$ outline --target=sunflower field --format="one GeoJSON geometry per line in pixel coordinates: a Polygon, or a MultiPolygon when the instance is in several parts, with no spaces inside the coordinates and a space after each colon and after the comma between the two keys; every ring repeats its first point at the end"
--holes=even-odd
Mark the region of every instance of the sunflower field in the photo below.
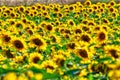
{"type": "Polygon", "coordinates": [[[37,3],[33,5],[29,6],[22,6],[24,5],[14,7],[2,6],[0,8],[0,80],[120,80],[120,22],[120,3],[117,3],[113,0],[109,1],[108,3],[100,2],[94,3],[89,0],[87,0],[83,3],[79,2],[72,4],[57,4],[51,3],[46,5],[37,3]]]}

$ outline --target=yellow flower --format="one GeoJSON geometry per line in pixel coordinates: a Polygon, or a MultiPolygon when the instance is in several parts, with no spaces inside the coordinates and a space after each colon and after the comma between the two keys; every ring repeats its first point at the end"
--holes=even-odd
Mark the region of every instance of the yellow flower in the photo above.
{"type": "Polygon", "coordinates": [[[18,9],[19,12],[24,12],[25,11],[25,7],[23,6],[19,6],[18,9]]]}
{"type": "Polygon", "coordinates": [[[93,54],[89,52],[88,48],[86,46],[84,47],[78,47],[75,52],[75,54],[82,58],[84,62],[89,62],[90,60],[91,57],[92,59],[93,54]]]}
{"type": "Polygon", "coordinates": [[[90,0],[86,0],[84,3],[85,6],[90,6],[91,5],[91,1],[90,0]]]}
{"type": "Polygon", "coordinates": [[[101,44],[102,43],[106,42],[108,38],[108,36],[107,32],[102,29],[103,30],[98,31],[96,37],[95,36],[96,40],[95,38],[96,42],[97,42],[101,44]]]}
{"type": "Polygon", "coordinates": [[[17,77],[17,80],[29,80],[24,76],[21,75],[17,77]]]}
{"type": "Polygon", "coordinates": [[[67,22],[68,26],[73,26],[71,27],[75,26],[75,24],[73,20],[68,20],[67,22]]]}
{"type": "Polygon", "coordinates": [[[36,75],[35,73],[35,79],[38,80],[42,80],[42,74],[41,73],[37,73],[36,75]]]}
{"type": "Polygon", "coordinates": [[[116,4],[117,3],[113,0],[112,0],[107,4],[110,6],[115,6],[116,4]]]}
{"type": "Polygon", "coordinates": [[[42,61],[43,57],[40,53],[34,52],[36,53],[31,53],[29,59],[29,63],[32,64],[37,64],[41,59],[42,61]]]}
{"type": "Polygon", "coordinates": [[[12,43],[11,46],[12,48],[13,46],[16,50],[24,52],[26,51],[27,47],[26,43],[24,39],[20,37],[19,38],[13,37],[12,41],[10,42],[12,43]]]}
{"type": "Polygon", "coordinates": [[[41,67],[46,69],[48,73],[53,73],[58,66],[51,60],[48,60],[44,61],[41,65],[41,67]]]}
{"type": "Polygon", "coordinates": [[[47,45],[43,38],[37,34],[35,36],[35,34],[31,36],[30,40],[29,47],[37,47],[37,49],[40,49],[45,50],[47,45]]]}
{"type": "Polygon", "coordinates": [[[7,73],[4,77],[3,80],[17,80],[17,76],[16,73],[12,72],[7,73]]]}
{"type": "Polygon", "coordinates": [[[27,76],[30,78],[34,77],[34,73],[31,71],[27,71],[27,76]]]}
{"type": "Polygon", "coordinates": [[[118,46],[108,45],[104,47],[104,52],[105,50],[106,54],[113,57],[113,59],[115,59],[119,58],[120,54],[119,55],[120,51],[119,49],[120,47],[118,46]]]}
{"type": "Polygon", "coordinates": [[[53,55],[52,59],[59,67],[64,66],[65,59],[63,55],[61,54],[56,55],[58,54],[54,55],[53,55]]]}

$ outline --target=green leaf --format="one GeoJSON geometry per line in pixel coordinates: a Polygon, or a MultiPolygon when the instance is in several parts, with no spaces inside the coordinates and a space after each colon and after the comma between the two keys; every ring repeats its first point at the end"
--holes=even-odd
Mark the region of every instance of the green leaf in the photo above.
{"type": "Polygon", "coordinates": [[[106,58],[101,58],[97,60],[99,63],[106,61],[112,61],[112,58],[110,57],[104,57],[106,58]]]}
{"type": "Polygon", "coordinates": [[[45,51],[45,53],[50,54],[51,53],[51,49],[52,45],[48,45],[45,51]]]}
{"type": "Polygon", "coordinates": [[[120,41],[112,41],[112,44],[116,45],[120,45],[120,41]]]}
{"type": "Polygon", "coordinates": [[[88,76],[88,80],[94,80],[93,75],[94,74],[89,74],[88,76]]]}
{"type": "Polygon", "coordinates": [[[34,52],[36,49],[37,48],[28,48],[27,52],[30,53],[34,52]]]}
{"type": "Polygon", "coordinates": [[[56,73],[51,73],[53,74],[48,73],[44,73],[46,74],[43,74],[43,79],[41,80],[59,80],[60,79],[60,75],[56,73]]]}
{"type": "Polygon", "coordinates": [[[29,69],[35,73],[45,73],[46,71],[42,69],[34,68],[36,67],[32,67],[29,69]]]}
{"type": "Polygon", "coordinates": [[[66,51],[67,47],[68,46],[64,45],[62,46],[62,50],[66,51]]]}
{"type": "Polygon", "coordinates": [[[74,76],[78,74],[79,72],[80,74],[80,69],[71,69],[73,70],[69,70],[64,73],[66,75],[74,76]]]}
{"type": "Polygon", "coordinates": [[[117,20],[120,20],[120,16],[119,17],[118,15],[117,20]]]}

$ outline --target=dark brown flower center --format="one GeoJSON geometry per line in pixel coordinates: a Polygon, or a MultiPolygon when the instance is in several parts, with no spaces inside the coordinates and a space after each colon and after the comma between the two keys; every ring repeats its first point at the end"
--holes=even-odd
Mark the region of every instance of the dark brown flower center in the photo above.
{"type": "Polygon", "coordinates": [[[79,29],[76,29],[75,31],[76,35],[77,33],[81,33],[83,32],[79,29]]]}
{"type": "Polygon", "coordinates": [[[47,30],[51,31],[52,30],[52,26],[50,25],[46,25],[47,30]]]}
{"type": "Polygon", "coordinates": [[[5,42],[9,42],[11,39],[8,35],[4,35],[3,38],[5,42]]]}
{"type": "Polygon", "coordinates": [[[10,50],[7,50],[5,53],[8,59],[9,58],[14,58],[14,57],[10,50]]]}
{"type": "Polygon", "coordinates": [[[113,49],[112,49],[108,51],[110,52],[110,53],[114,58],[118,58],[120,56],[117,55],[117,51],[113,49]]]}
{"type": "Polygon", "coordinates": [[[81,37],[81,41],[82,40],[86,42],[89,42],[90,40],[89,36],[87,35],[82,35],[81,37]]]}
{"type": "Polygon", "coordinates": [[[68,44],[68,47],[71,49],[75,49],[75,45],[76,47],[75,43],[72,43],[68,44]]]}
{"type": "Polygon", "coordinates": [[[24,48],[23,43],[19,40],[15,40],[13,43],[14,46],[18,49],[23,49],[24,48]]]}
{"type": "Polygon", "coordinates": [[[88,58],[88,54],[86,50],[84,49],[79,49],[78,52],[79,55],[84,58],[88,58]]]}
{"type": "Polygon", "coordinates": [[[37,56],[36,55],[33,59],[34,64],[35,63],[39,63],[37,62],[41,59],[37,56]]]}
{"type": "Polygon", "coordinates": [[[99,40],[104,40],[106,36],[105,37],[105,33],[102,32],[98,34],[100,35],[98,36],[99,40]]]}
{"type": "Polygon", "coordinates": [[[43,43],[40,39],[36,38],[31,41],[36,45],[39,46],[43,45],[43,43]]]}

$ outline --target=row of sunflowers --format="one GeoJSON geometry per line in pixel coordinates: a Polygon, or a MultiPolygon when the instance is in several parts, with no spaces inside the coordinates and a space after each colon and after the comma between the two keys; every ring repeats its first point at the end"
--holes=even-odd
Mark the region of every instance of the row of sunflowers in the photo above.
{"type": "Polygon", "coordinates": [[[115,3],[113,0],[108,3],[103,3],[99,2],[94,4],[90,0],[86,0],[83,4],[81,2],[77,2],[73,4],[65,5],[50,3],[52,4],[45,5],[37,3],[31,6],[21,6],[11,7],[1,6],[0,9],[0,80],[119,80],[120,78],[119,71],[120,73],[120,3],[115,3]]]}

